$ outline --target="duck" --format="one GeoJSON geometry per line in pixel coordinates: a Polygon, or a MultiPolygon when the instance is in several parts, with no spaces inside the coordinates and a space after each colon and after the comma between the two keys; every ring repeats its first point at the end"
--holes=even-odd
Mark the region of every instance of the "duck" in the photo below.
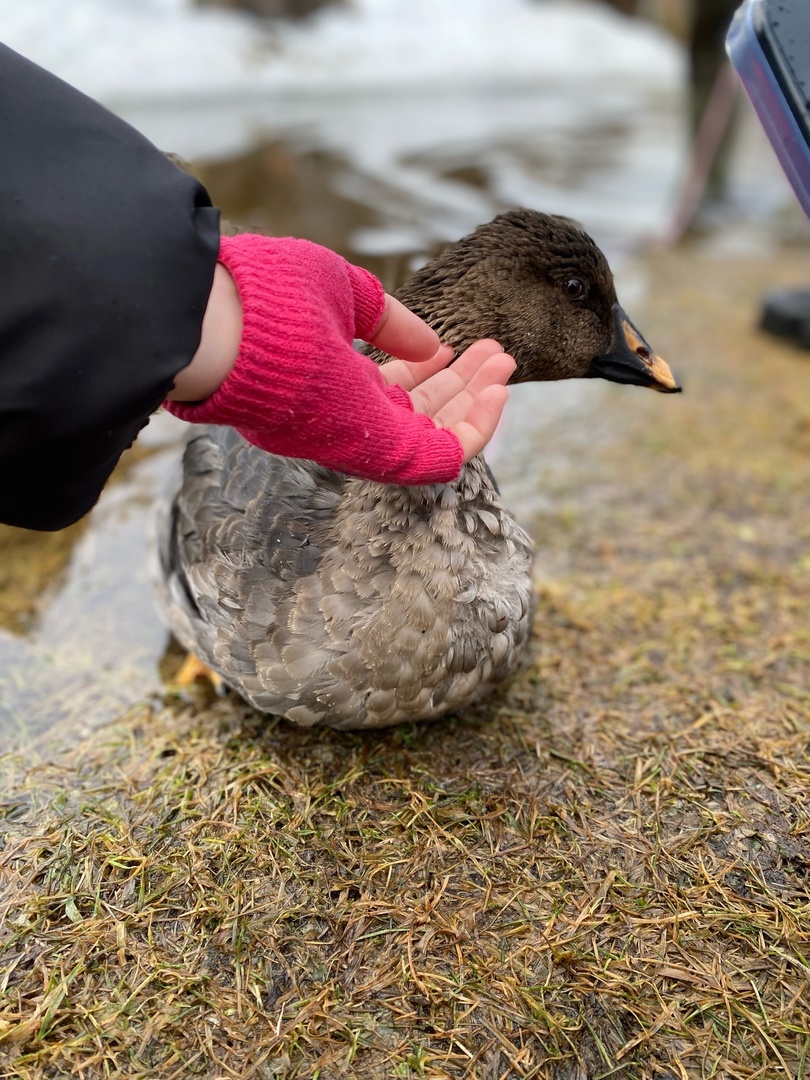
{"type": "MultiPolygon", "coordinates": [[[[349,477],[305,460],[284,458],[256,448],[228,426],[207,426],[196,431],[186,446],[179,480],[161,515],[158,533],[157,598],[176,640],[254,708],[303,726],[323,725],[342,730],[386,727],[408,721],[434,720],[479,700],[518,670],[527,651],[534,615],[533,542],[503,502],[483,454],[467,462],[455,482],[402,487],[349,477]]],[[[576,221],[521,207],[507,211],[450,246],[410,277],[395,295],[459,354],[479,338],[494,338],[517,361],[512,383],[594,377],[674,394],[680,390],[667,363],[652,350],[618,301],[612,272],[601,249],[576,221]]],[[[363,349],[379,364],[392,358],[368,345],[363,349]]]]}

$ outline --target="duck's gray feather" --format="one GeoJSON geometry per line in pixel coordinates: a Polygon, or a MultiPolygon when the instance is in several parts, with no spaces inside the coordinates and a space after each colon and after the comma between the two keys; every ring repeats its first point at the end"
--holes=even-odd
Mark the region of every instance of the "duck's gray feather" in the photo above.
{"type": "Polygon", "coordinates": [[[186,449],[182,484],[172,506],[170,523],[161,530],[161,600],[177,638],[260,710],[282,715],[300,724],[324,723],[345,728],[384,726],[406,719],[435,717],[474,699],[516,669],[531,623],[530,540],[501,506],[481,460],[466,467],[459,483],[421,488],[398,488],[352,480],[308,462],[280,458],[253,447],[230,428],[209,427],[196,434],[186,449]]]}

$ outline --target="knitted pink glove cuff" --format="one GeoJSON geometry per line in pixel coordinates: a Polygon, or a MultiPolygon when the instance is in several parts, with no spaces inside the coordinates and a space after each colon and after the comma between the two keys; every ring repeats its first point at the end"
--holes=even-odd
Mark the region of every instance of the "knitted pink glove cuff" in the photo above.
{"type": "Polygon", "coordinates": [[[326,467],[369,479],[404,484],[446,482],[458,477],[464,455],[460,443],[450,431],[438,429],[428,417],[414,413],[409,396],[399,387],[387,387],[375,363],[353,350],[351,339],[372,337],[383,314],[385,293],[377,278],[327,249],[307,241],[246,234],[221,238],[219,259],[234,278],[243,308],[243,332],[235,367],[217,391],[201,404],[166,402],[167,410],[190,422],[229,424],[257,446],[280,455],[313,459],[326,467]]]}

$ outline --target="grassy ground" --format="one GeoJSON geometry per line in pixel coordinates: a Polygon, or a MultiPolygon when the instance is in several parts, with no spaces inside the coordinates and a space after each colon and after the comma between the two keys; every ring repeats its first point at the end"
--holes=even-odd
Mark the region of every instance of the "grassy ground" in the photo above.
{"type": "Polygon", "coordinates": [[[539,612],[529,668],[489,703],[449,721],[361,735],[298,731],[206,694],[135,711],[59,758],[33,769],[5,760],[0,973],[0,1075],[6,1077],[423,1078],[762,1078],[810,1076],[810,514],[810,358],[750,332],[763,286],[810,279],[808,258],[787,253],[773,264],[719,262],[682,251],[653,261],[653,301],[643,326],[688,384],[681,400],[616,388],[606,404],[617,416],[617,436],[561,472],[543,472],[544,434],[537,441],[537,472],[550,500],[537,520],[539,612]]]}

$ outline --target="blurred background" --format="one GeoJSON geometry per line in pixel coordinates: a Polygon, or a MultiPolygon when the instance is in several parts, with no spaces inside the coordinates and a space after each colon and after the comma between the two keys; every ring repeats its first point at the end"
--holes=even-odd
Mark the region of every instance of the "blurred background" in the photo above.
{"type": "MultiPolygon", "coordinates": [[[[362,260],[389,279],[402,272],[401,261],[418,262],[439,243],[456,238],[505,207],[524,203],[580,218],[606,248],[638,244],[666,233],[676,208],[693,128],[711,93],[734,0],[498,0],[251,0],[0,0],[3,41],[108,105],[162,147],[194,162],[226,216],[258,229],[309,236],[362,260]]],[[[754,219],[770,216],[789,195],[755,125],[742,125],[742,167],[725,169],[726,187],[713,183],[711,192],[754,219]]]]}
{"type": "MultiPolygon", "coordinates": [[[[106,104],[163,148],[191,161],[226,218],[247,228],[310,237],[371,268],[391,290],[432,252],[510,206],[525,205],[578,218],[604,248],[615,270],[621,300],[643,329],[650,251],[685,242],[727,261],[743,254],[771,255],[786,242],[806,244],[806,226],[764,136],[724,68],[722,40],[737,0],[369,0],[51,0],[0,0],[1,40],[106,104]]],[[[91,726],[161,690],[157,666],[168,637],[152,607],[148,578],[148,522],[154,502],[180,455],[183,426],[162,414],[152,423],[89,519],[55,537],[0,530],[0,739],[11,745],[56,725],[91,726]]],[[[603,388],[579,383],[519,388],[491,454],[507,502],[530,527],[543,491],[527,462],[546,418],[571,416],[593,434],[602,423],[603,388]]],[[[571,449],[559,443],[542,448],[546,465],[571,449]]]]}

